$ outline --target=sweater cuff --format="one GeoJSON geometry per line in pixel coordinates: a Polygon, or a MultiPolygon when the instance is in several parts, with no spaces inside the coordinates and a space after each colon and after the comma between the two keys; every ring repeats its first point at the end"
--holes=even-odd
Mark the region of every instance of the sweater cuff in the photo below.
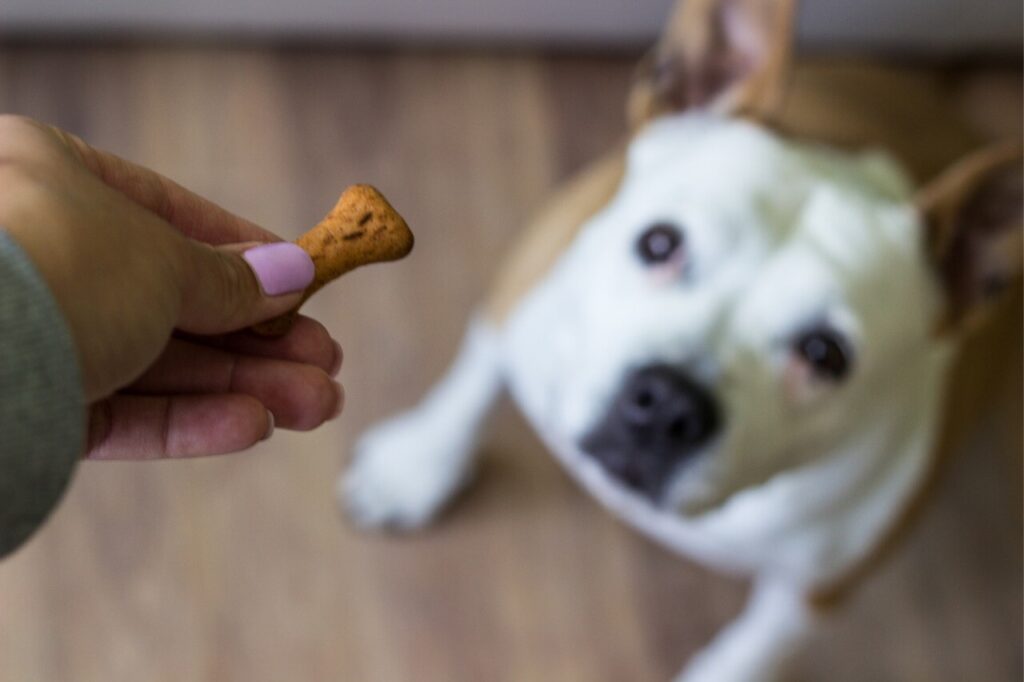
{"type": "Polygon", "coordinates": [[[45,520],[63,494],[84,448],[85,432],[85,402],[74,343],[65,320],[48,287],[26,254],[4,230],[0,228],[0,557],[9,554],[23,543],[45,520]]]}

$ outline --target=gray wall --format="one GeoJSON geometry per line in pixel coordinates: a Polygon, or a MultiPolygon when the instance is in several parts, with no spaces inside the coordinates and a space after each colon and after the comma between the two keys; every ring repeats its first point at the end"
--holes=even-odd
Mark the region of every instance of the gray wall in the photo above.
{"type": "MultiPolygon", "coordinates": [[[[0,0],[0,35],[50,33],[87,34],[97,32],[185,35],[200,32],[292,37],[312,36],[340,41],[351,39],[483,42],[495,41],[601,45],[646,43],[652,39],[673,0],[0,0]]],[[[805,45],[820,47],[878,47],[889,50],[939,52],[1002,52],[1021,49],[1022,0],[803,0],[799,33],[805,45]]]]}

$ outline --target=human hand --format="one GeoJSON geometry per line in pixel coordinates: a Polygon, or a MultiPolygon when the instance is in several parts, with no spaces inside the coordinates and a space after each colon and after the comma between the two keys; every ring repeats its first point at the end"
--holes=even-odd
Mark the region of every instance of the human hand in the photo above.
{"type": "Polygon", "coordinates": [[[269,436],[275,426],[300,430],[312,429],[341,412],[343,389],[332,379],[340,369],[342,352],[323,326],[310,318],[299,317],[288,335],[268,340],[239,330],[292,309],[313,277],[312,263],[300,248],[286,243],[258,246],[280,239],[153,172],[92,148],[73,135],[22,117],[0,116],[0,224],[23,248],[49,286],[64,315],[77,348],[82,383],[89,408],[88,457],[104,459],[194,456],[240,451],[269,436]]]}

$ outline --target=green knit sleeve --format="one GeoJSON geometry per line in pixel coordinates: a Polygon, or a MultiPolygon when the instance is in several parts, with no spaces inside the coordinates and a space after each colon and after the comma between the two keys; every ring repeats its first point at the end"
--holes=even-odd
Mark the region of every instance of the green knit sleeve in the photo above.
{"type": "Polygon", "coordinates": [[[85,447],[85,406],[74,345],[68,327],[49,289],[28,257],[7,233],[0,229],[0,557],[7,555],[21,545],[43,522],[58,502],[85,447]]]}

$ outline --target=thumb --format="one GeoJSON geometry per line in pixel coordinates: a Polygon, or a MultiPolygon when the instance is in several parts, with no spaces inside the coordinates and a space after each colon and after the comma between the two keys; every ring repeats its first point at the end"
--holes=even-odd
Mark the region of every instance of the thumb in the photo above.
{"type": "Polygon", "coordinates": [[[200,334],[214,334],[238,330],[289,311],[301,302],[303,292],[314,280],[314,265],[310,257],[301,247],[286,241],[256,245],[231,245],[215,247],[190,239],[184,239],[185,246],[181,310],[177,326],[180,330],[200,334]]]}

